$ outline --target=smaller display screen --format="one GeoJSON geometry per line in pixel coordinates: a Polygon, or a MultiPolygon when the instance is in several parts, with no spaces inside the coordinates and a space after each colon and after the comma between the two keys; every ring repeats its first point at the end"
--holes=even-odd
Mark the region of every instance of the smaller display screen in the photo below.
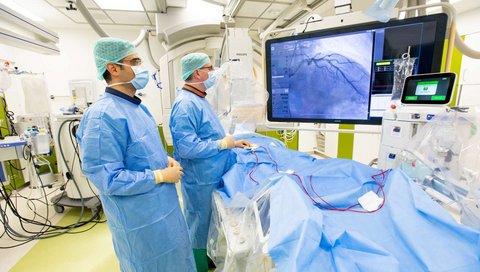
{"type": "Polygon", "coordinates": [[[401,102],[405,104],[445,104],[449,103],[453,91],[456,74],[452,73],[436,73],[434,74],[426,74],[410,76],[405,81],[401,102]]]}

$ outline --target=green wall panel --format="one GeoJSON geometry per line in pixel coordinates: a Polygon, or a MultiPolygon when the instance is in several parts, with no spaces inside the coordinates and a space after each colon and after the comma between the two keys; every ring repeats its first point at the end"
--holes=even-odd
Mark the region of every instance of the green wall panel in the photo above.
{"type": "MultiPolygon", "coordinates": [[[[352,133],[339,133],[338,137],[337,158],[352,159],[353,157],[354,138],[354,134],[352,133]]],[[[339,124],[339,129],[345,129],[352,130],[356,127],[352,124],[341,124],[340,126],[339,124]]]]}

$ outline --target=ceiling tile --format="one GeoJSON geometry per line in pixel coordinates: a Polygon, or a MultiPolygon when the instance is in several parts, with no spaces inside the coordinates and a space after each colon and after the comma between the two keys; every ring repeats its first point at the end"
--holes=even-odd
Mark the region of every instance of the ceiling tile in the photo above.
{"type": "Polygon", "coordinates": [[[106,12],[112,19],[116,24],[138,25],[150,25],[150,22],[145,12],[141,12],[121,11],[106,11],[106,12]]]}
{"type": "Polygon", "coordinates": [[[252,2],[246,1],[242,6],[236,16],[241,16],[245,17],[256,18],[260,16],[271,4],[272,3],[256,2],[252,2]]]}
{"type": "MultiPolygon", "coordinates": [[[[44,0],[46,1],[52,5],[56,7],[64,7],[64,8],[68,6],[67,0],[44,0]]],[[[98,9],[99,8],[93,0],[83,0],[83,4],[88,8],[94,8],[98,9]]],[[[74,0],[70,0],[74,3],[73,5],[75,6],[75,1],[74,0]]],[[[38,3],[38,0],[37,1],[38,3]]]]}
{"type": "Polygon", "coordinates": [[[155,24],[155,13],[148,13],[148,16],[153,25],[155,24]]]}
{"type": "Polygon", "coordinates": [[[48,20],[48,16],[52,14],[53,13],[57,13],[56,9],[47,3],[43,1],[33,0],[25,0],[21,1],[15,1],[18,6],[22,8],[26,11],[44,20],[37,23],[43,24],[43,23],[48,20]]]}
{"type": "Polygon", "coordinates": [[[46,2],[50,3],[52,5],[57,7],[64,6],[65,6],[66,8],[67,4],[66,0],[46,0],[46,2]]]}
{"type": "Polygon", "coordinates": [[[101,8],[94,2],[96,1],[90,0],[83,0],[83,4],[88,8],[90,9],[91,8],[101,8]]]}
{"type": "Polygon", "coordinates": [[[32,0],[24,0],[20,1],[16,1],[18,5],[29,11],[44,20],[37,23],[43,26],[49,28],[54,28],[60,25],[68,27],[69,26],[74,26],[75,24],[56,8],[53,5],[46,1],[32,0]]]}
{"type": "Polygon", "coordinates": [[[148,11],[157,11],[158,7],[157,9],[156,1],[154,0],[142,0],[143,5],[145,10],[148,11]]]}
{"type": "Polygon", "coordinates": [[[282,4],[274,3],[262,14],[261,18],[266,19],[275,19],[286,9],[290,7],[290,5],[286,4],[282,4]]]}
{"type": "Polygon", "coordinates": [[[259,28],[264,30],[265,29],[275,20],[265,19],[257,19],[254,24],[249,28],[253,29],[257,29],[259,28]]]}
{"type": "Polygon", "coordinates": [[[166,0],[167,6],[170,7],[186,7],[186,0],[166,0]]]}
{"type": "Polygon", "coordinates": [[[58,8],[59,11],[72,20],[76,23],[86,23],[86,21],[81,13],[77,10],[68,10],[68,11],[64,8],[60,8],[62,7],[58,8]]]}
{"type": "Polygon", "coordinates": [[[235,18],[235,27],[238,28],[248,28],[254,23],[255,19],[245,18],[237,18],[239,17],[235,18]]]}
{"type": "Polygon", "coordinates": [[[113,22],[103,10],[91,10],[90,12],[93,17],[96,21],[97,23],[104,24],[112,24],[113,22]]]}

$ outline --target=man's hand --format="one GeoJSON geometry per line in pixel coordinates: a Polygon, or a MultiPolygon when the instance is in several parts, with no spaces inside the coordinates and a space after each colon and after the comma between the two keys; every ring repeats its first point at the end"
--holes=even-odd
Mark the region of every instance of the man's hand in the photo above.
{"type": "Polygon", "coordinates": [[[245,140],[237,140],[239,141],[235,141],[235,147],[245,148],[249,148],[253,146],[247,141],[245,140]]]}
{"type": "Polygon", "coordinates": [[[174,159],[169,156],[167,156],[168,160],[168,167],[180,166],[179,162],[178,162],[174,159]]]}
{"type": "Polygon", "coordinates": [[[230,149],[234,147],[235,146],[235,142],[233,137],[229,135],[230,136],[226,136],[222,139],[218,141],[218,145],[220,149],[230,149]]]}
{"type": "Polygon", "coordinates": [[[154,172],[157,185],[159,183],[165,182],[170,183],[176,183],[181,180],[181,179],[183,175],[183,168],[180,166],[171,166],[173,167],[168,167],[164,169],[160,170],[155,170],[154,172]]]}

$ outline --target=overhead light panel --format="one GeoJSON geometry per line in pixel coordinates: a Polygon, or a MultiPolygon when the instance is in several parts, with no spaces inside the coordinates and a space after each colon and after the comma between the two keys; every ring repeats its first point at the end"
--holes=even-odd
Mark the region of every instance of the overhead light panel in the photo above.
{"type": "Polygon", "coordinates": [[[28,18],[34,21],[39,22],[44,22],[45,20],[39,17],[32,12],[29,11],[23,7],[11,0],[2,0],[2,4],[28,18]]]}
{"type": "MultiPolygon", "coordinates": [[[[428,4],[430,4],[442,2],[441,0],[429,0],[425,3],[428,4]]],[[[463,0],[450,0],[449,3],[451,4],[455,4],[462,1],[463,0]]]]}
{"type": "Polygon", "coordinates": [[[114,10],[136,11],[144,11],[144,9],[140,0],[94,0],[101,9],[114,10]]]}

